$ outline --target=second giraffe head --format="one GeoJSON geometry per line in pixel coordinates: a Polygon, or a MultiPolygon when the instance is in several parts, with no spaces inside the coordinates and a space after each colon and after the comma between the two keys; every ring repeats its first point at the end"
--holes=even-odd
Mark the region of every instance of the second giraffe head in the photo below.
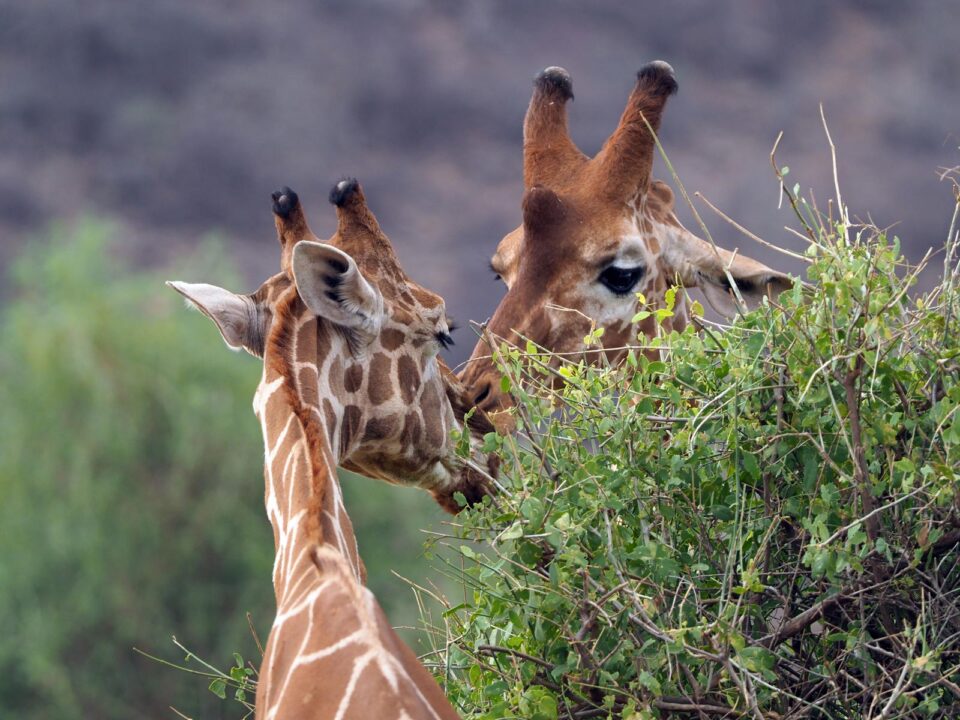
{"type": "MultiPolygon", "coordinates": [[[[607,359],[617,361],[640,334],[651,336],[657,331],[653,317],[634,322],[638,310],[637,293],[642,293],[651,309],[661,306],[671,285],[700,289],[710,304],[725,315],[736,311],[730,280],[748,304],[792,286],[789,277],[743,255],[716,248],[687,231],[674,216],[672,189],[651,177],[656,139],[666,101],[678,88],[672,67],[658,60],[642,67],[618,126],[595,157],[589,158],[576,147],[567,130],[566,105],[573,97],[571,76],[562,68],[550,67],[538,75],[524,123],[524,168],[523,225],[502,239],[490,264],[508,288],[462,376],[477,406],[493,413],[512,404],[502,386],[490,352],[502,339],[516,345],[527,339],[552,352],[577,360],[584,348],[584,338],[594,326],[603,328],[602,347],[607,359]]],[[[673,316],[665,323],[669,328],[682,330],[690,320],[683,294],[678,294],[673,316]]]]}
{"type": "MultiPolygon", "coordinates": [[[[460,458],[455,451],[455,433],[461,429],[467,404],[461,384],[438,358],[438,352],[452,341],[443,299],[411,280],[402,269],[390,242],[367,205],[358,181],[351,179],[339,182],[330,192],[330,201],[337,208],[338,228],[333,237],[323,243],[311,232],[297,194],[287,187],[273,194],[273,207],[281,251],[281,272],[265,281],[256,292],[243,296],[210,284],[170,283],[214,322],[228,345],[264,359],[264,378],[281,377],[291,384],[305,409],[327,436],[333,462],[364,475],[399,484],[419,486],[430,491],[441,506],[454,513],[460,506],[454,496],[459,492],[472,504],[489,491],[493,462],[477,464],[460,458]]],[[[480,413],[469,419],[474,430],[484,432],[493,429],[480,413]]],[[[269,408],[258,408],[260,415],[269,415],[269,408]]]]}

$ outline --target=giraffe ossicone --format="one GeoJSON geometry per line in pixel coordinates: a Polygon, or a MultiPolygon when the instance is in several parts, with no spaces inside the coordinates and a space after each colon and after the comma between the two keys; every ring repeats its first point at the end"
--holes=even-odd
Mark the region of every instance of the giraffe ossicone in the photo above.
{"type": "MultiPolygon", "coordinates": [[[[407,278],[355,180],[337,183],[329,198],[337,208],[338,228],[331,240],[322,243],[310,230],[296,193],[286,187],[272,195],[283,269],[250,295],[238,295],[208,284],[169,283],[215,322],[228,345],[262,357],[265,368],[253,402],[265,440],[266,510],[274,531],[276,554],[273,577],[278,609],[262,664],[256,704],[257,718],[457,718],[436,682],[390,626],[376,600],[364,585],[364,571],[335,470],[338,464],[371,477],[427,489],[449,511],[459,510],[458,493],[474,503],[490,492],[496,462],[476,452],[470,461],[457,455],[454,439],[469,406],[463,386],[437,356],[451,332],[442,299],[407,278]]],[[[481,413],[470,418],[474,431],[487,432],[493,428],[481,413]]]]}
{"type": "MultiPolygon", "coordinates": [[[[585,351],[584,339],[594,326],[604,328],[601,350],[582,355],[584,359],[618,361],[641,334],[651,337],[658,331],[652,316],[634,324],[638,309],[637,293],[643,294],[650,310],[662,307],[669,287],[698,288],[712,307],[728,317],[738,311],[737,293],[749,307],[792,286],[790,277],[741,254],[714,247],[684,228],[674,214],[672,189],[651,177],[658,131],[667,99],[679,89],[673,68],[664,61],[654,61],[641,68],[618,126],[593,159],[580,152],[568,133],[566,105],[573,98],[572,79],[563,68],[549,67],[538,75],[524,122],[524,186],[522,225],[500,240],[490,267],[507,285],[507,292],[487,324],[461,376],[476,406],[493,415],[511,406],[511,397],[501,386],[491,344],[529,340],[550,351],[573,359],[585,351]]],[[[664,328],[681,330],[691,321],[684,293],[677,293],[673,316],[667,319],[664,328]]],[[[511,427],[509,418],[502,419],[502,430],[511,427]]]]}

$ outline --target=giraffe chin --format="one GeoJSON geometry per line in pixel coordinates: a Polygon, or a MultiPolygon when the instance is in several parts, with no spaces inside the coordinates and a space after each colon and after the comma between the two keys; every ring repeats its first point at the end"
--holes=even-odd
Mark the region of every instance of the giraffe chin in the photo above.
{"type": "Polygon", "coordinates": [[[471,467],[464,466],[459,483],[443,490],[434,490],[430,492],[439,506],[449,513],[455,515],[465,508],[480,504],[486,496],[494,497],[496,490],[490,479],[498,477],[500,458],[491,454],[487,459],[487,474],[482,473],[471,467]],[[461,493],[466,501],[465,506],[456,497],[457,493],[461,493]]]}

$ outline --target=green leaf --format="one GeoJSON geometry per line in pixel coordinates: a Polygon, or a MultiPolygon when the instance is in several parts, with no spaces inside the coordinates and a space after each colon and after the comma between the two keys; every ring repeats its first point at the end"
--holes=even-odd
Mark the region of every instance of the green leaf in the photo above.
{"type": "Polygon", "coordinates": [[[500,538],[502,540],[510,540],[519,538],[523,536],[523,526],[520,520],[517,520],[501,533],[500,538]]]}
{"type": "Polygon", "coordinates": [[[654,694],[654,695],[659,696],[662,692],[662,688],[660,683],[649,671],[642,671],[637,677],[639,684],[654,694]]]}
{"type": "Polygon", "coordinates": [[[226,699],[226,681],[220,678],[216,678],[211,681],[208,687],[209,691],[211,692],[221,699],[226,699]]]}
{"type": "Polygon", "coordinates": [[[825,549],[817,549],[814,553],[810,567],[812,572],[815,577],[821,577],[826,574],[832,565],[834,558],[834,554],[825,549]]]}
{"type": "Polygon", "coordinates": [[[776,656],[772,652],[765,648],[757,646],[745,646],[737,652],[737,657],[741,665],[747,669],[756,672],[760,672],[764,670],[773,670],[776,662],[776,656]]]}
{"type": "Polygon", "coordinates": [[[735,516],[733,511],[729,506],[717,504],[710,507],[709,512],[716,518],[725,521],[733,520],[735,516]]]}
{"type": "Polygon", "coordinates": [[[677,287],[673,286],[668,289],[664,294],[665,306],[668,311],[673,311],[675,304],[677,291],[677,287]]]}

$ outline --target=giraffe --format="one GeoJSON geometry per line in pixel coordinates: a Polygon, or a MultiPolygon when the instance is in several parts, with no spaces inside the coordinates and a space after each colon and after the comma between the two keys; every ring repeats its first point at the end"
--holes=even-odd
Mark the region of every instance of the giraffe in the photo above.
{"type": "MultiPolygon", "coordinates": [[[[651,338],[658,331],[653,316],[634,324],[631,319],[638,312],[636,293],[643,293],[651,309],[661,306],[671,285],[700,288],[710,305],[727,317],[737,310],[727,273],[732,278],[745,302],[756,305],[767,292],[777,294],[793,284],[789,277],[737,252],[716,248],[685,229],[673,214],[673,193],[668,185],[651,177],[655,146],[653,131],[658,131],[667,99],[679,89],[673,69],[665,61],[654,61],[642,67],[618,126],[595,157],[589,158],[578,149],[568,134],[566,105],[573,97],[571,76],[562,68],[550,67],[538,74],[524,122],[524,191],[521,226],[502,238],[491,261],[491,269],[507,285],[507,293],[496,309],[461,376],[476,406],[492,414],[511,405],[509,394],[503,390],[491,355],[490,338],[515,343],[522,337],[556,353],[580,355],[593,322],[604,329],[601,348],[608,361],[617,362],[640,332],[651,338]]],[[[677,293],[674,315],[665,321],[665,329],[682,331],[691,320],[683,292],[677,293]]]]}
{"type": "MultiPolygon", "coordinates": [[[[364,585],[365,575],[335,469],[339,463],[376,478],[424,487],[450,512],[459,509],[453,495],[461,491],[469,502],[480,499],[495,468],[461,460],[454,453],[453,431],[460,428],[463,389],[451,372],[440,365],[437,352],[451,341],[443,300],[410,280],[401,268],[390,243],[367,205],[360,185],[353,179],[339,182],[329,194],[338,218],[338,230],[327,243],[319,242],[308,225],[296,193],[287,188],[273,194],[276,227],[281,246],[281,270],[251,295],[239,295],[212,285],[175,282],[169,284],[215,322],[228,346],[263,358],[263,375],[253,400],[265,443],[265,505],[274,533],[276,554],[273,574],[277,611],[264,655],[256,699],[257,719],[305,720],[362,718],[443,719],[458,717],[431,675],[392,629],[374,596],[364,585]]],[[[493,429],[480,417],[475,429],[493,429]]]]}

